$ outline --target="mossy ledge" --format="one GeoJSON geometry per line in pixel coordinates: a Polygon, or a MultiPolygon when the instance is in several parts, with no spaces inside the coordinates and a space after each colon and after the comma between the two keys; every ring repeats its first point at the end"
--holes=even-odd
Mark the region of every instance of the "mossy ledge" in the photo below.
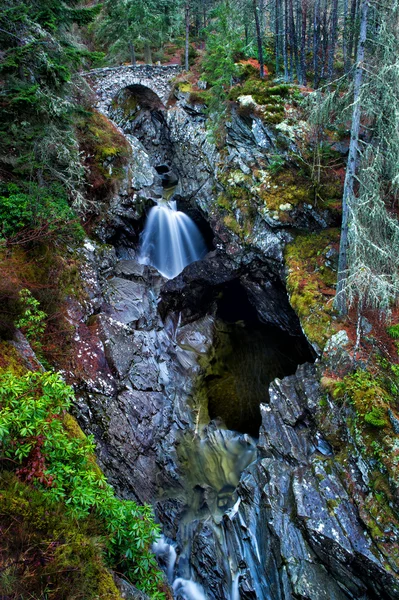
{"type": "Polygon", "coordinates": [[[316,344],[321,351],[330,337],[340,329],[333,305],[333,300],[335,293],[336,272],[332,263],[336,255],[339,238],[339,229],[329,229],[319,233],[314,233],[298,235],[293,242],[287,245],[285,251],[286,273],[286,283],[291,305],[299,317],[304,331],[308,339],[312,344],[316,344]]]}
{"type": "Polygon", "coordinates": [[[82,521],[67,513],[63,504],[51,502],[43,492],[23,483],[12,472],[2,471],[0,475],[0,528],[2,532],[1,555],[0,592],[10,599],[26,597],[65,600],[83,599],[88,600],[120,600],[122,597],[105,562],[104,545],[105,539],[99,535],[98,525],[92,516],[82,521]],[[6,532],[12,529],[13,535],[7,537],[6,532]]]}

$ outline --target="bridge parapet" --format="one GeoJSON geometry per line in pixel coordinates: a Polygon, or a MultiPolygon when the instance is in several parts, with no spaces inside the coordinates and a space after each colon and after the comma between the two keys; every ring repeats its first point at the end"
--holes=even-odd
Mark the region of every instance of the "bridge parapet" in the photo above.
{"type": "Polygon", "coordinates": [[[172,80],[182,71],[182,67],[178,65],[125,65],[118,67],[111,67],[95,69],[82,74],[94,90],[98,98],[97,108],[105,114],[107,114],[113,98],[123,89],[131,85],[142,85],[153,91],[165,105],[172,89],[172,80]]]}

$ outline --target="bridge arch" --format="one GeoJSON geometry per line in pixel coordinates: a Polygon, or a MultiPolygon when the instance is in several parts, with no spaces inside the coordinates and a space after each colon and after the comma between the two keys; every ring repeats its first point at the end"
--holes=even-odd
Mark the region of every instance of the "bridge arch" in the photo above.
{"type": "Polygon", "coordinates": [[[148,103],[154,102],[154,107],[159,108],[167,103],[173,85],[172,81],[181,71],[180,65],[169,65],[165,66],[157,65],[139,65],[135,67],[128,65],[127,66],[115,67],[100,69],[96,69],[83,74],[86,79],[96,93],[98,99],[97,108],[107,116],[113,99],[124,89],[132,89],[141,94],[143,98],[147,98],[148,103]],[[153,93],[160,101],[161,105],[156,106],[156,98],[150,94],[153,93]],[[150,91],[145,93],[144,88],[150,91]]]}
{"type": "Polygon", "coordinates": [[[158,110],[164,107],[164,104],[158,94],[152,89],[140,83],[141,84],[135,84],[129,85],[123,88],[114,96],[114,100],[118,101],[122,97],[125,102],[129,97],[143,109],[152,110],[158,110]]]}

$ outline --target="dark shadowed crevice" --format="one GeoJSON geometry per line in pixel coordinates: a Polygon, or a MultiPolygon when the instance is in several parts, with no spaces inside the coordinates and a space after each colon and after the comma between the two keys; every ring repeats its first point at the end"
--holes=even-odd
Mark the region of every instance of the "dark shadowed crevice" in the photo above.
{"type": "Polygon", "coordinates": [[[269,402],[268,387],[276,377],[280,378],[294,374],[299,364],[313,361],[312,353],[304,336],[290,336],[277,327],[263,324],[259,321],[256,311],[249,301],[245,290],[236,279],[225,286],[217,303],[216,333],[213,354],[201,383],[202,388],[208,400],[208,411],[211,419],[221,419],[227,428],[257,437],[261,423],[260,404],[269,402]]]}

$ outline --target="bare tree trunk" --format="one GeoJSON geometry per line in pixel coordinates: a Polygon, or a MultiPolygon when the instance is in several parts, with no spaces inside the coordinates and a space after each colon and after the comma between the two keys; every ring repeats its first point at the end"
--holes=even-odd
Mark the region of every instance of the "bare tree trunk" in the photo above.
{"type": "Polygon", "coordinates": [[[296,36],[295,24],[293,6],[293,0],[289,0],[289,33],[290,37],[291,57],[291,69],[293,72],[293,66],[295,63],[295,71],[297,75],[299,70],[298,55],[297,41],[296,36]]]}
{"type": "Polygon", "coordinates": [[[258,54],[258,58],[260,65],[260,78],[263,79],[264,77],[264,66],[263,49],[261,31],[260,27],[259,14],[259,8],[257,2],[257,0],[253,0],[253,8],[255,20],[256,32],[257,38],[258,54]]]}
{"type": "Polygon", "coordinates": [[[333,78],[334,64],[335,50],[337,37],[338,21],[338,0],[333,0],[332,6],[331,25],[331,29],[329,49],[328,62],[328,79],[330,83],[333,78]]]}
{"type": "Polygon", "coordinates": [[[301,34],[300,57],[300,68],[299,83],[302,85],[306,85],[306,38],[307,16],[307,12],[308,8],[307,4],[307,0],[302,0],[301,11],[301,34]]]}
{"type": "Polygon", "coordinates": [[[326,74],[326,66],[328,50],[329,38],[327,23],[328,4],[329,0],[324,0],[322,25],[320,33],[321,45],[322,52],[321,55],[321,66],[320,79],[325,78],[326,74]]]}
{"type": "Polygon", "coordinates": [[[352,0],[351,6],[351,10],[349,30],[348,56],[348,60],[351,61],[353,58],[354,41],[355,33],[356,18],[357,6],[357,0],[352,0]]]}
{"type": "Polygon", "coordinates": [[[280,70],[280,0],[275,0],[275,56],[276,70],[276,74],[278,77],[280,70]]]}
{"type": "Polygon", "coordinates": [[[287,82],[290,80],[289,72],[288,51],[288,0],[284,0],[283,11],[284,11],[283,16],[284,21],[283,44],[283,48],[284,70],[284,81],[287,82]]]}
{"type": "Polygon", "coordinates": [[[356,60],[357,64],[354,79],[354,96],[350,145],[344,187],[342,206],[342,219],[338,269],[337,289],[335,300],[335,306],[341,315],[347,314],[347,295],[345,287],[347,279],[348,249],[348,232],[350,216],[350,206],[354,199],[354,189],[356,173],[358,165],[359,149],[359,138],[361,111],[360,95],[363,78],[363,74],[368,15],[369,4],[370,0],[362,0],[361,7],[361,18],[359,40],[356,60]]]}
{"type": "Polygon", "coordinates": [[[312,46],[313,40],[312,42],[313,21],[313,16],[312,9],[311,11],[312,6],[308,4],[307,5],[308,10],[310,8],[309,12],[308,25],[307,38],[306,49],[306,53],[309,54],[312,50],[312,46]]]}
{"type": "Polygon", "coordinates": [[[148,42],[145,42],[144,47],[144,60],[146,64],[152,64],[152,55],[151,48],[148,42]]]}
{"type": "Polygon", "coordinates": [[[132,66],[136,66],[136,61],[135,48],[133,43],[131,42],[129,42],[129,49],[131,57],[131,62],[132,66]]]}
{"type": "Polygon", "coordinates": [[[317,89],[319,82],[319,57],[320,35],[320,0],[315,0],[314,14],[313,27],[313,59],[314,81],[314,88],[317,89]]]}
{"type": "Polygon", "coordinates": [[[350,62],[348,60],[348,0],[343,0],[343,36],[342,40],[343,44],[343,52],[344,70],[346,74],[349,70],[349,66],[350,62]]]}
{"type": "Polygon", "coordinates": [[[190,21],[190,5],[189,0],[186,0],[185,9],[185,70],[188,71],[189,69],[189,43],[190,21]]]}

